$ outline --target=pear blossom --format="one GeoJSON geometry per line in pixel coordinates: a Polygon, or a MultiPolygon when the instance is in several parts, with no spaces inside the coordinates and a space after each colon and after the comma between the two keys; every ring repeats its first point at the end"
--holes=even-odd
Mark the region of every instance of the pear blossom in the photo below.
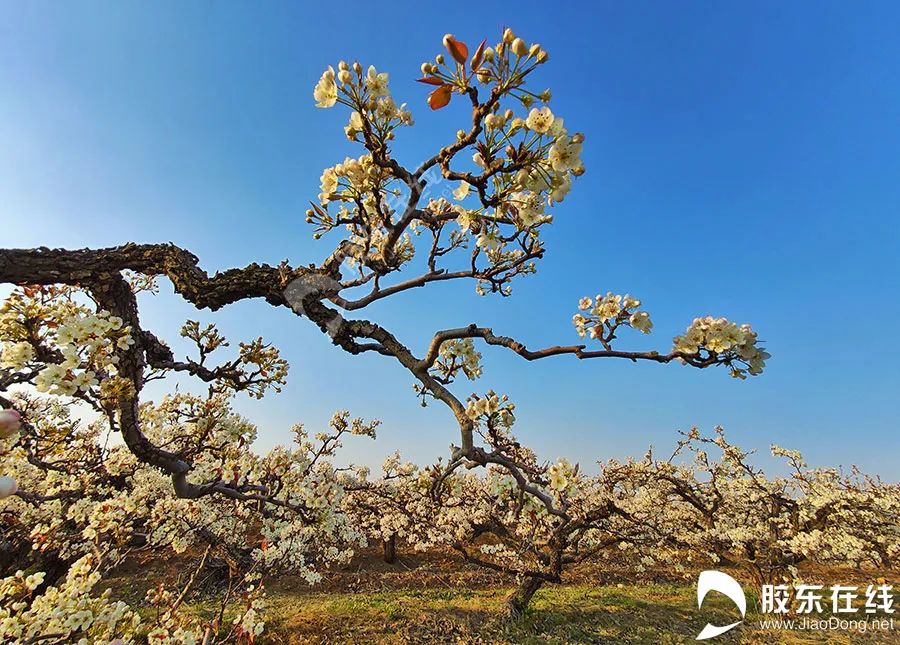
{"type": "Polygon", "coordinates": [[[335,73],[333,68],[329,66],[315,86],[313,95],[316,102],[316,107],[323,108],[333,107],[337,101],[338,95],[338,89],[335,80],[335,73]]]}
{"type": "Polygon", "coordinates": [[[388,86],[388,73],[378,73],[374,66],[369,66],[365,80],[366,87],[373,97],[385,97],[389,95],[388,86]]]}
{"type": "Polygon", "coordinates": [[[6,345],[0,353],[0,367],[9,368],[16,370],[21,369],[34,360],[35,354],[34,348],[30,343],[24,342],[17,342],[6,345]]]}
{"type": "Polygon", "coordinates": [[[344,128],[347,138],[351,140],[355,140],[356,136],[362,132],[364,126],[361,114],[357,111],[354,110],[350,115],[348,125],[344,128]]]}
{"type": "Polygon", "coordinates": [[[649,334],[653,325],[648,313],[644,311],[640,311],[630,315],[629,322],[630,326],[640,331],[645,334],[649,334]]]}
{"type": "Polygon", "coordinates": [[[545,106],[541,108],[534,108],[530,111],[524,124],[531,130],[540,134],[548,133],[554,121],[554,116],[549,107],[545,106]]]}
{"type": "Polygon", "coordinates": [[[563,172],[582,167],[581,157],[582,145],[562,136],[553,143],[548,152],[548,158],[552,168],[558,172],[563,172]]]}
{"type": "Polygon", "coordinates": [[[487,252],[497,251],[502,243],[496,231],[490,230],[486,230],[478,235],[476,242],[477,247],[483,249],[487,252]]]}
{"type": "Polygon", "coordinates": [[[453,196],[455,200],[462,201],[469,194],[470,190],[470,184],[462,180],[459,185],[453,192],[453,196]]]}

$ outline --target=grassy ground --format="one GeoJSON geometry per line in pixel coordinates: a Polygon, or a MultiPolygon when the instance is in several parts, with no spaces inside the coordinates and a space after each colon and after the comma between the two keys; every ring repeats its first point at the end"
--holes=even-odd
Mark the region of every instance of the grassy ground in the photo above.
{"type": "MultiPolygon", "coordinates": [[[[696,610],[694,588],[661,585],[617,587],[575,585],[551,587],[538,593],[530,610],[523,620],[510,624],[497,619],[506,590],[423,590],[370,593],[350,595],[336,593],[295,595],[278,594],[271,601],[268,643],[389,643],[400,642],[423,643],[628,643],[658,645],[693,642],[707,621],[724,625],[738,619],[733,606],[710,599],[701,612],[696,610]]],[[[750,614],[745,624],[716,639],[715,643],[900,643],[900,625],[895,633],[864,636],[860,634],[833,632],[819,633],[761,630],[753,628],[758,616],[750,614]]]]}
{"type": "MultiPolygon", "coordinates": [[[[526,616],[516,623],[506,623],[498,618],[503,601],[512,586],[509,580],[495,578],[491,573],[465,567],[449,557],[435,554],[415,558],[405,557],[395,565],[386,565],[372,555],[358,559],[351,565],[328,576],[323,585],[311,589],[291,576],[268,582],[267,630],[261,642],[278,644],[321,643],[643,643],[650,645],[692,643],[707,621],[721,626],[740,619],[737,611],[728,600],[711,593],[701,610],[696,607],[695,587],[688,581],[669,580],[657,573],[642,574],[643,580],[613,567],[575,571],[569,584],[548,586],[538,591],[526,616]]],[[[753,609],[756,599],[748,595],[749,613],[744,623],[711,643],[785,644],[818,643],[900,643],[900,617],[893,631],[866,633],[839,631],[817,632],[758,629],[759,616],[753,609]]],[[[843,572],[835,578],[829,571],[827,583],[868,584],[880,573],[843,572]]],[[[112,584],[137,596],[146,579],[123,571],[112,584]]],[[[200,614],[212,612],[212,606],[197,598],[191,607],[200,614]]]]}

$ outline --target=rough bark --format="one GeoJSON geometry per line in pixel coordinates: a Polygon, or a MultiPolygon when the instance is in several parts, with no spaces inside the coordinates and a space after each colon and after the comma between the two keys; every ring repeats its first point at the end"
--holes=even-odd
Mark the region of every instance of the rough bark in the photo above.
{"type": "Polygon", "coordinates": [[[531,600],[534,595],[542,585],[544,581],[536,577],[525,577],[507,598],[505,602],[504,613],[505,618],[509,620],[517,620],[523,616],[531,600]]]}
{"type": "Polygon", "coordinates": [[[396,535],[391,535],[389,538],[383,541],[383,556],[384,562],[391,564],[395,563],[397,558],[396,547],[396,535]]]}

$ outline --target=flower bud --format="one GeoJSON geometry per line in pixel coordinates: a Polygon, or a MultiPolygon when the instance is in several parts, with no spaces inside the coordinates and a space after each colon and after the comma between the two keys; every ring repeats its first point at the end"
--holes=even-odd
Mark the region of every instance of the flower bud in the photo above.
{"type": "Polygon", "coordinates": [[[423,75],[427,75],[430,73],[431,69],[431,64],[428,62],[423,62],[420,68],[421,72],[423,75]]]}
{"type": "Polygon", "coordinates": [[[489,70],[480,69],[476,75],[479,82],[484,83],[489,83],[491,79],[491,74],[489,70]]]}
{"type": "Polygon", "coordinates": [[[582,144],[585,139],[585,138],[584,134],[580,133],[575,133],[572,137],[572,142],[576,144],[582,144]]]}
{"type": "Polygon", "coordinates": [[[457,131],[456,135],[458,140],[461,140],[465,138],[466,134],[467,133],[463,130],[461,129],[457,131]]]}
{"type": "Polygon", "coordinates": [[[362,68],[361,64],[357,61],[353,63],[353,68],[354,72],[358,75],[362,73],[362,68]]]}
{"type": "Polygon", "coordinates": [[[579,166],[571,170],[572,175],[579,177],[583,175],[585,171],[583,166],[579,166]]]}
{"type": "Polygon", "coordinates": [[[535,43],[536,44],[532,44],[529,50],[529,56],[533,57],[538,55],[541,50],[541,48],[539,44],[535,43]]]}
{"type": "Polygon", "coordinates": [[[435,58],[436,63],[439,65],[443,65],[445,61],[445,58],[443,54],[438,54],[435,58]]]}
{"type": "Polygon", "coordinates": [[[21,418],[18,412],[14,410],[0,410],[0,438],[7,438],[13,435],[19,431],[20,427],[21,418]]]}
{"type": "Polygon", "coordinates": [[[527,45],[524,40],[520,38],[517,38],[512,42],[511,47],[512,51],[518,56],[523,56],[527,55],[529,50],[527,45]]]}
{"type": "Polygon", "coordinates": [[[512,110],[511,109],[507,109],[504,113],[504,119],[508,121],[513,118],[514,114],[512,110]]]}
{"type": "Polygon", "coordinates": [[[339,81],[343,84],[350,84],[352,80],[352,73],[348,70],[339,70],[338,77],[339,81]]]}
{"type": "Polygon", "coordinates": [[[503,42],[508,44],[513,42],[515,35],[511,28],[506,28],[503,34],[503,42]]]}
{"type": "Polygon", "coordinates": [[[550,89],[546,89],[539,95],[539,99],[543,102],[547,103],[551,100],[552,96],[550,89]]]}
{"type": "Polygon", "coordinates": [[[484,50],[483,55],[483,59],[487,62],[493,62],[495,55],[494,48],[489,47],[484,50]]]}
{"type": "Polygon", "coordinates": [[[453,34],[448,33],[446,34],[445,34],[442,40],[443,45],[448,48],[450,47],[450,43],[455,40],[453,34]]]}
{"type": "Polygon", "coordinates": [[[13,478],[6,476],[2,476],[0,479],[0,499],[3,499],[16,493],[18,489],[17,483],[13,478]]]}
{"type": "Polygon", "coordinates": [[[343,60],[341,60],[338,66],[339,70],[344,71],[349,70],[349,66],[347,62],[343,60]]]}
{"type": "Polygon", "coordinates": [[[547,51],[542,49],[538,54],[536,58],[536,59],[538,63],[543,63],[547,61],[548,60],[548,56],[547,51]]]}

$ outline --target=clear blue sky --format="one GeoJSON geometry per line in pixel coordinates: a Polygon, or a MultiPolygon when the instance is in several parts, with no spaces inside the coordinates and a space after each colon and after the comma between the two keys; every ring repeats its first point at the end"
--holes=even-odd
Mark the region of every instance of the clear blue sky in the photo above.
{"type": "MultiPolygon", "coordinates": [[[[420,350],[433,330],[478,321],[535,346],[576,340],[570,321],[578,297],[612,289],[642,297],[657,324],[648,342],[663,350],[695,315],[712,314],[754,323],[774,355],[763,377],[736,382],[722,370],[559,359],[530,364],[501,351],[485,351],[486,375],[480,385],[458,384],[460,395],[494,386],[519,402],[519,435],[544,456],[564,455],[582,462],[641,453],[649,443],[669,448],[679,427],[724,425],[736,441],[764,451],[772,441],[803,449],[815,465],[857,464],[894,480],[900,476],[898,304],[900,269],[900,5],[888,2],[785,2],[463,3],[263,3],[3,2],[0,11],[0,245],[101,246],[133,241],[173,241],[194,251],[209,270],[262,261],[306,264],[323,258],[302,218],[306,203],[317,194],[320,169],[357,152],[342,137],[346,113],[314,108],[311,89],[326,65],[352,57],[389,72],[395,97],[411,104],[418,125],[398,141],[397,153],[411,165],[443,143],[467,117],[462,104],[431,115],[424,103],[426,89],[414,83],[420,63],[437,53],[445,31],[473,43],[507,25],[551,52],[538,84],[553,87],[553,107],[571,129],[584,131],[586,174],[557,212],[540,272],[517,283],[513,299],[479,299],[470,285],[435,286],[407,294],[368,313],[420,350]]],[[[294,368],[285,393],[262,403],[242,400],[239,409],[262,425],[261,447],[287,440],[289,424],[302,419],[315,429],[338,407],[386,422],[377,445],[355,442],[348,452],[357,461],[376,463],[396,446],[418,461],[431,461],[457,438],[445,409],[417,407],[408,374],[382,356],[348,357],[304,321],[257,301],[200,318],[217,321],[234,340],[262,334],[282,347],[294,368]]],[[[171,339],[192,309],[165,295],[144,304],[145,323],[171,339]]]]}

